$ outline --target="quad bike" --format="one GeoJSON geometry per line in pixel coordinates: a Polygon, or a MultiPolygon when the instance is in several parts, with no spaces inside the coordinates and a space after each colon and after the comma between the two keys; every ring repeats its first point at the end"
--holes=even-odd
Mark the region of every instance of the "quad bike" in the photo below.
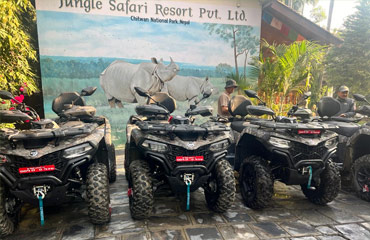
{"type": "MultiPolygon", "coordinates": [[[[209,208],[217,212],[224,212],[231,206],[235,197],[235,182],[232,167],[225,159],[230,140],[230,128],[222,124],[209,121],[200,125],[194,125],[194,115],[208,116],[212,114],[212,108],[197,106],[198,102],[190,107],[184,116],[169,116],[176,108],[175,100],[164,93],[156,93],[153,97],[140,88],[135,88],[136,92],[141,96],[150,98],[149,105],[137,106],[135,110],[138,115],[131,116],[127,126],[127,136],[125,166],[126,173],[129,183],[128,196],[129,194],[131,216],[135,219],[144,219],[150,215],[153,207],[154,193],[159,189],[170,186],[171,191],[180,197],[186,195],[187,209],[189,211],[190,193],[201,187],[204,189],[205,197],[209,208]]],[[[203,99],[209,97],[210,93],[204,93],[203,99]]]]}
{"type": "MultiPolygon", "coordinates": [[[[367,123],[361,125],[357,123],[361,120],[365,120],[362,118],[328,117],[322,110],[322,108],[327,108],[333,106],[341,105],[336,99],[329,97],[324,97],[319,101],[318,108],[318,112],[322,120],[330,124],[339,126],[334,130],[339,136],[339,140],[337,153],[334,158],[335,161],[342,165],[342,181],[352,183],[354,189],[359,197],[364,200],[370,201],[370,124],[367,117],[367,123]]],[[[356,110],[356,113],[369,117],[370,117],[370,103],[363,95],[358,94],[354,94],[355,101],[361,101],[365,102],[369,105],[365,105],[356,110]]],[[[335,116],[337,112],[333,109],[331,115],[335,116]]]]}
{"type": "MultiPolygon", "coordinates": [[[[338,169],[331,159],[335,152],[338,141],[336,132],[327,131],[336,128],[325,123],[315,122],[306,123],[300,122],[295,118],[276,116],[273,110],[269,109],[254,91],[246,90],[247,97],[256,98],[263,104],[254,107],[249,100],[235,102],[231,99],[229,110],[234,117],[236,109],[243,120],[247,114],[258,116],[267,115],[271,116],[273,120],[253,118],[246,121],[231,121],[231,128],[236,137],[235,144],[235,157],[233,161],[234,169],[239,172],[240,191],[245,204],[252,209],[259,209],[267,206],[273,194],[274,181],[278,180],[288,185],[300,185],[305,196],[313,203],[323,205],[331,201],[337,196],[340,189],[340,175],[338,169]],[[239,108],[240,103],[245,108],[239,108]]],[[[289,113],[294,114],[298,108],[289,113]]],[[[299,111],[297,115],[305,115],[299,111]]]]}
{"type": "MultiPolygon", "coordinates": [[[[77,198],[85,198],[88,204],[88,214],[92,224],[106,224],[110,219],[109,181],[115,181],[116,175],[116,168],[114,147],[111,141],[109,121],[105,117],[94,116],[96,109],[91,106],[86,106],[82,96],[89,96],[97,89],[90,87],[82,90],[81,94],[74,92],[61,93],[53,102],[52,108],[59,117],[54,121],[50,119],[39,120],[36,111],[22,103],[18,103],[15,110],[0,110],[0,123],[20,123],[24,121],[30,121],[27,129],[0,128],[0,237],[12,233],[17,222],[22,203],[29,203],[40,207],[41,225],[44,225],[43,206],[51,206],[58,205],[77,198]]],[[[0,99],[12,99],[17,102],[10,92],[0,91],[0,99]]]]}

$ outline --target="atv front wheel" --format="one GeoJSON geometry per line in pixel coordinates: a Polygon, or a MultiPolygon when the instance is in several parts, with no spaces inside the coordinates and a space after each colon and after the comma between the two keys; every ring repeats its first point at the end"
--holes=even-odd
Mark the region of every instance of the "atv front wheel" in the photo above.
{"type": "Polygon", "coordinates": [[[113,143],[112,143],[111,147],[107,150],[109,151],[108,155],[108,159],[110,168],[109,171],[109,183],[114,183],[116,180],[117,173],[116,166],[116,162],[115,147],[113,143]]]}
{"type": "Polygon", "coordinates": [[[15,214],[11,214],[7,211],[9,211],[9,203],[7,203],[8,198],[4,183],[0,180],[0,237],[3,237],[12,233],[14,230],[18,220],[18,217],[20,212],[20,208],[13,213],[15,214]]]}
{"type": "Polygon", "coordinates": [[[154,195],[152,185],[152,180],[150,174],[150,168],[147,162],[140,160],[135,160],[130,164],[129,168],[132,187],[131,195],[129,195],[130,210],[132,218],[137,219],[143,219],[147,218],[151,214],[153,206],[154,200],[154,195]]]}
{"type": "Polygon", "coordinates": [[[109,188],[108,171],[106,165],[101,163],[94,163],[88,167],[87,178],[86,182],[87,192],[86,191],[88,206],[88,214],[90,219],[93,224],[104,224],[109,222],[111,216],[110,203],[109,188]]]}
{"type": "Polygon", "coordinates": [[[355,161],[353,167],[353,180],[354,188],[358,196],[362,199],[370,202],[370,155],[364,155],[355,161]]]}
{"type": "Polygon", "coordinates": [[[260,209],[266,207],[270,201],[272,197],[273,193],[273,181],[270,169],[265,159],[259,156],[251,156],[245,159],[241,167],[239,180],[240,184],[240,189],[242,197],[246,206],[253,209],[260,209]]]}
{"type": "Polygon", "coordinates": [[[224,159],[220,159],[216,164],[211,179],[207,185],[204,189],[205,195],[206,200],[209,208],[216,212],[225,212],[231,205],[234,202],[236,189],[235,188],[235,183],[233,170],[229,162],[224,159]]]}
{"type": "Polygon", "coordinates": [[[339,170],[330,159],[326,164],[325,168],[321,174],[319,183],[312,182],[312,187],[309,189],[307,189],[307,184],[301,184],[301,188],[305,196],[312,202],[319,205],[325,205],[329,202],[333,201],[337,196],[339,192],[341,184],[341,179],[339,170]]]}

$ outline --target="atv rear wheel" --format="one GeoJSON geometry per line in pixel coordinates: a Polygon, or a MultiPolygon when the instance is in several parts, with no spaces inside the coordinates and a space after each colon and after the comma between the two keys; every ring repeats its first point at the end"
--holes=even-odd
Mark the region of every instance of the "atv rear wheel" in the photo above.
{"type": "Polygon", "coordinates": [[[240,189],[242,197],[246,206],[253,209],[260,209],[266,207],[270,201],[272,197],[273,193],[273,181],[270,169],[265,159],[259,156],[251,156],[245,159],[241,167],[239,180],[240,184],[240,189]]]}
{"type": "Polygon", "coordinates": [[[234,202],[236,189],[235,188],[235,182],[233,170],[229,162],[224,159],[220,159],[216,164],[214,169],[210,180],[207,185],[204,189],[205,197],[209,208],[216,212],[225,212],[231,205],[234,202]]]}
{"type": "Polygon", "coordinates": [[[113,143],[112,143],[111,147],[107,150],[109,151],[108,155],[108,159],[110,168],[109,171],[109,183],[114,183],[116,180],[117,173],[116,166],[116,162],[115,147],[113,143]]]}
{"type": "Polygon", "coordinates": [[[312,180],[312,187],[308,190],[306,184],[301,184],[301,188],[305,196],[312,202],[319,205],[325,205],[329,202],[333,201],[337,196],[339,192],[341,185],[341,180],[340,173],[338,169],[334,163],[329,159],[323,171],[320,175],[320,182],[316,183],[312,180]]]}
{"type": "Polygon", "coordinates": [[[147,162],[140,160],[136,160],[131,163],[129,167],[130,175],[132,186],[131,193],[133,193],[129,196],[130,210],[132,218],[137,219],[143,219],[147,218],[151,214],[153,206],[154,200],[154,196],[152,184],[152,180],[150,174],[150,168],[147,162]]]}
{"type": "Polygon", "coordinates": [[[86,191],[88,206],[88,213],[90,220],[93,224],[104,224],[110,221],[111,214],[110,205],[109,184],[107,168],[105,164],[99,163],[93,163],[88,169],[86,183],[87,190],[86,191]]]}
{"type": "Polygon", "coordinates": [[[0,237],[3,237],[12,233],[13,232],[18,221],[18,218],[20,211],[18,210],[12,215],[8,213],[7,208],[7,200],[9,199],[7,196],[7,191],[6,191],[4,183],[0,180],[0,237]]]}
{"type": "Polygon", "coordinates": [[[364,155],[355,161],[353,167],[353,180],[354,188],[358,196],[362,199],[368,201],[370,201],[370,155],[364,155]]]}
{"type": "Polygon", "coordinates": [[[129,145],[127,142],[125,145],[125,157],[124,161],[125,175],[126,179],[130,184],[129,168],[130,163],[129,160],[129,145]]]}

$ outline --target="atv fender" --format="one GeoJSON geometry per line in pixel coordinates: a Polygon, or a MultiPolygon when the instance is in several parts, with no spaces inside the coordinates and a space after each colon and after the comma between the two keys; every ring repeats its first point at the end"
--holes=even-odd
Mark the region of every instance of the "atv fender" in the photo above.
{"type": "Polygon", "coordinates": [[[354,161],[359,158],[365,155],[370,154],[370,150],[368,146],[368,144],[370,141],[370,127],[364,126],[361,128],[353,135],[348,139],[346,145],[346,149],[348,149],[345,153],[344,163],[343,161],[345,171],[350,171],[351,168],[354,161]]]}
{"type": "Polygon", "coordinates": [[[258,129],[244,129],[240,136],[240,137],[236,145],[234,169],[237,171],[239,171],[242,161],[246,158],[252,155],[256,155],[264,157],[266,159],[268,159],[268,155],[266,154],[270,151],[266,151],[266,147],[265,146],[260,140],[260,139],[263,141],[268,138],[268,134],[263,134],[260,132],[256,131],[254,131],[258,129]]]}

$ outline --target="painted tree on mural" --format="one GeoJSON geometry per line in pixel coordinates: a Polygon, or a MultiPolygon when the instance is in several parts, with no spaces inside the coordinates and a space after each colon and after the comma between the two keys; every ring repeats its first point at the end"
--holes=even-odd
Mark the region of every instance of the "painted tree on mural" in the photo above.
{"type": "Polygon", "coordinates": [[[224,25],[208,23],[205,23],[204,26],[208,30],[210,34],[215,34],[219,36],[226,42],[230,44],[230,46],[233,50],[234,59],[235,67],[235,75],[238,81],[240,78],[238,60],[238,56],[244,56],[244,72],[243,76],[246,77],[246,69],[248,56],[257,52],[258,50],[259,40],[257,36],[253,32],[253,27],[249,26],[231,25],[224,25]]]}
{"type": "Polygon", "coordinates": [[[334,46],[331,48],[327,57],[327,77],[329,82],[334,86],[346,85],[350,87],[352,92],[356,92],[365,94],[369,94],[370,86],[370,41],[369,43],[370,35],[369,27],[370,25],[370,0],[361,0],[359,5],[357,7],[357,12],[347,18],[344,24],[344,30],[340,31],[341,36],[344,40],[343,44],[339,46],[334,46]]]}
{"type": "Polygon", "coordinates": [[[30,1],[26,0],[20,0],[16,1],[8,0],[0,1],[0,85],[3,90],[7,90],[17,94],[19,90],[27,91],[28,94],[32,94],[37,89],[34,77],[35,76],[30,67],[30,61],[36,61],[36,53],[30,43],[30,38],[27,32],[28,31],[26,22],[30,19],[35,20],[35,11],[30,1]]]}

